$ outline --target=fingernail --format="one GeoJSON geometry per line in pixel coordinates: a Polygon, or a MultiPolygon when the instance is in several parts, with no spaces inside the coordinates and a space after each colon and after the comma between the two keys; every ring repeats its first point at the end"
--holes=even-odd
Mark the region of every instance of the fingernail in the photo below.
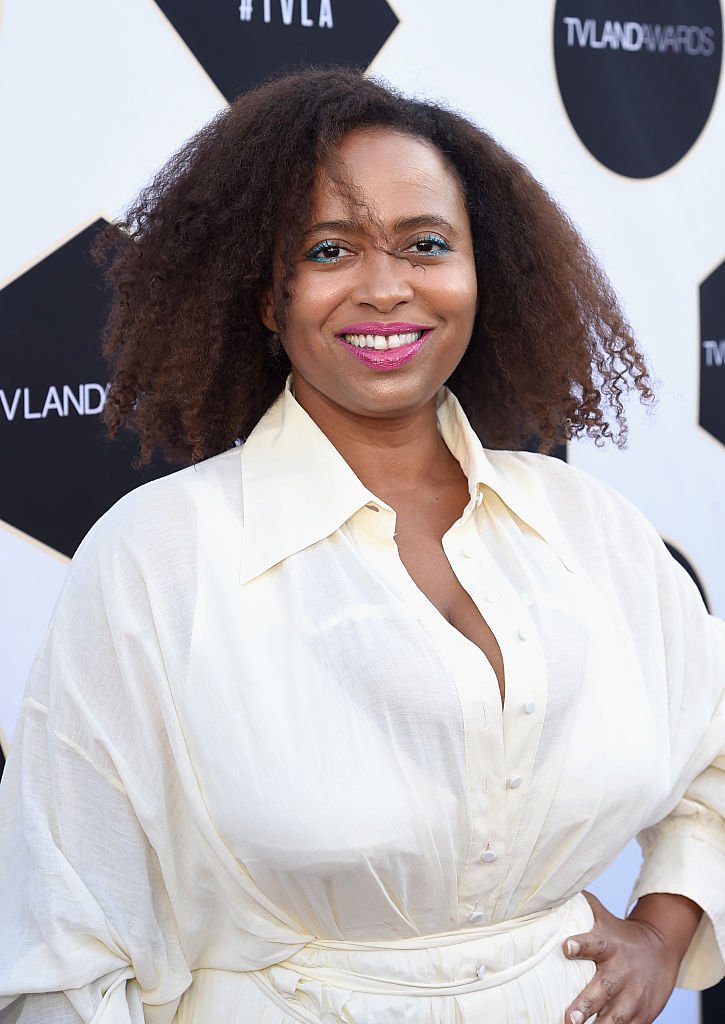
{"type": "Polygon", "coordinates": [[[570,1018],[571,1024],[583,1024],[584,1020],[584,1015],[581,1011],[577,1010],[573,1010],[570,1014],[570,1018]]]}
{"type": "MultiPolygon", "coordinates": [[[[580,951],[580,944],[575,940],[569,939],[566,944],[567,952],[569,956],[577,956],[580,951]]],[[[580,1018],[572,1023],[574,1024],[581,1024],[584,1018],[581,1015],[581,1011],[573,1011],[580,1014],[580,1018]]]]}

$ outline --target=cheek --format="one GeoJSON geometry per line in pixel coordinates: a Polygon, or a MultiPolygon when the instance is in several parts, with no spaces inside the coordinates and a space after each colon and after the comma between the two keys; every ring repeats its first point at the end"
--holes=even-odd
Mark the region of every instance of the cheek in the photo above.
{"type": "Polygon", "coordinates": [[[320,351],[321,339],[331,316],[339,305],[339,289],[328,275],[308,275],[300,274],[295,282],[294,290],[287,308],[287,317],[286,328],[282,335],[282,344],[292,365],[298,369],[309,368],[311,360],[317,359],[320,351]]]}
{"type": "Polygon", "coordinates": [[[464,311],[471,305],[475,305],[477,292],[477,276],[474,259],[463,252],[451,253],[452,259],[435,267],[426,268],[426,280],[419,280],[419,287],[428,290],[430,299],[453,312],[457,310],[464,311]]]}
{"type": "Polygon", "coordinates": [[[306,274],[300,273],[295,282],[293,295],[289,306],[291,322],[295,320],[302,324],[318,324],[324,321],[338,305],[344,292],[344,286],[338,275],[317,273],[306,274]]]}
{"type": "Polygon", "coordinates": [[[475,275],[464,269],[460,272],[450,276],[442,286],[439,292],[439,303],[442,312],[446,312],[452,318],[467,320],[475,316],[477,305],[477,283],[475,275]]]}

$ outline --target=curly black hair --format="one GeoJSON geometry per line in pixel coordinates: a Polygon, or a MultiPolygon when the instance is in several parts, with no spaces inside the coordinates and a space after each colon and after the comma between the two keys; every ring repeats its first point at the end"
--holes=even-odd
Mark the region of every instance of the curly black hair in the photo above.
{"type": "Polygon", "coordinates": [[[147,462],[157,448],[173,461],[193,462],[221,452],[249,433],[282,389],[291,366],[260,320],[260,298],[272,288],[275,252],[284,267],[275,310],[282,323],[294,279],[293,259],[307,224],[316,174],[329,164],[342,138],[355,128],[387,127],[430,142],[441,152],[460,182],[471,223],[480,305],[468,350],[448,382],[483,440],[490,447],[518,449],[535,436],[541,449],[582,434],[623,444],[627,436],[622,396],[633,387],[645,403],[653,398],[647,367],[609,282],[569,219],[526,168],[477,125],[441,105],[411,99],[353,69],[313,70],[282,76],[242,95],[201,130],[160,171],[127,212],[96,241],[95,256],[103,264],[114,295],[104,334],[104,353],[111,363],[112,378],[104,415],[111,437],[124,425],[140,434],[140,461],[147,462]]]}

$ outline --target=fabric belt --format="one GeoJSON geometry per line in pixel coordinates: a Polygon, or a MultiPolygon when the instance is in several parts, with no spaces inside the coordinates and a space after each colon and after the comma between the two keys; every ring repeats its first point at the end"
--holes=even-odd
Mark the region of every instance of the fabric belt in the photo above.
{"type": "Polygon", "coordinates": [[[262,971],[253,972],[254,979],[274,1001],[300,1020],[320,1020],[306,1014],[300,1004],[297,1014],[293,1009],[296,995],[311,994],[324,986],[350,993],[429,997],[456,996],[504,985],[523,975],[549,956],[565,961],[560,943],[567,934],[589,930],[593,914],[584,896],[579,894],[559,906],[523,917],[480,927],[397,940],[360,942],[313,940],[288,959],[262,971]]]}

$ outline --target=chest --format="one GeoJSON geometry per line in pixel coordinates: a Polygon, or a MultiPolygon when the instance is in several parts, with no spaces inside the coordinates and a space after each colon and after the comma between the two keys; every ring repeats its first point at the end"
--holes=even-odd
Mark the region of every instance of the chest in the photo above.
{"type": "Polygon", "coordinates": [[[443,618],[484,653],[495,673],[503,703],[505,696],[505,666],[501,649],[494,633],[473,599],[459,579],[446,556],[442,543],[443,534],[453,520],[453,507],[443,508],[428,518],[403,511],[398,514],[396,541],[401,560],[412,580],[443,618]]]}
{"type": "MultiPolygon", "coordinates": [[[[623,793],[648,781],[637,671],[623,638],[612,652],[606,635],[614,624],[600,605],[591,615],[581,595],[582,581],[563,581],[551,594],[536,586],[532,574],[515,587],[479,552],[465,563],[449,550],[455,571],[428,536],[406,535],[404,517],[399,517],[400,563],[393,544],[371,538],[368,545],[347,529],[301,552],[241,589],[226,562],[207,560],[200,584],[188,675],[174,687],[188,747],[208,810],[226,842],[266,892],[277,876],[329,886],[331,904],[338,906],[364,864],[384,873],[393,862],[417,880],[428,899],[432,872],[445,852],[469,851],[471,821],[508,820],[499,803],[511,792],[522,809],[530,791],[535,807],[549,806],[555,790],[562,801],[552,821],[588,820],[592,807],[619,807],[623,793]],[[503,712],[493,682],[470,645],[457,645],[443,615],[457,628],[459,573],[500,640],[506,662],[508,691],[503,712]],[[558,788],[559,777],[592,776],[587,786],[558,788]],[[525,780],[515,791],[507,787],[513,774],[525,780]],[[386,566],[377,572],[376,551],[386,566]],[[607,773],[595,770],[606,759],[607,773]]],[[[541,575],[550,580],[556,564],[547,560],[541,575]]],[[[536,561],[535,550],[526,561],[527,572],[536,561]]],[[[458,877],[463,866],[451,866],[450,877],[458,877]]],[[[492,838],[483,835],[476,850],[492,838]]]]}

